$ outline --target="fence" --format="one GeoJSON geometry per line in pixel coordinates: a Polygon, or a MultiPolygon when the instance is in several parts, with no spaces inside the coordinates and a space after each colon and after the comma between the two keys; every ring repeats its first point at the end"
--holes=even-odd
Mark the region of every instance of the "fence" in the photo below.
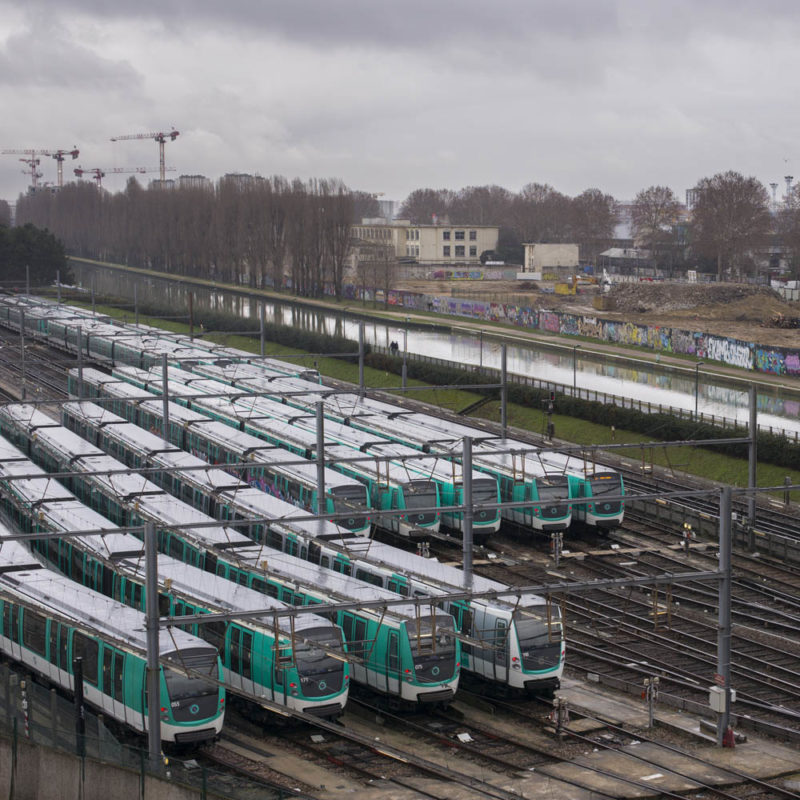
{"type": "Polygon", "coordinates": [[[69,783],[77,783],[80,797],[114,797],[113,786],[127,787],[119,796],[145,796],[145,782],[165,781],[162,791],[149,784],[146,797],[172,797],[229,798],[236,800],[251,800],[255,797],[273,800],[300,796],[295,792],[285,792],[207,768],[190,756],[170,758],[157,765],[150,762],[146,745],[139,747],[120,742],[102,717],[85,710],[85,734],[79,739],[76,730],[75,705],[56,690],[43,686],[24,673],[2,663],[0,667],[0,739],[10,740],[10,771],[5,774],[10,798],[29,794],[37,788],[29,786],[33,780],[39,783],[38,797],[68,796],[69,783]],[[52,786],[41,786],[40,776],[29,775],[34,763],[38,770],[60,771],[58,791],[52,786]],[[47,749],[47,754],[37,756],[24,750],[25,743],[47,749]],[[83,786],[89,773],[100,786],[83,786]],[[132,785],[136,785],[136,795],[130,794],[132,785]],[[78,767],[71,771],[70,763],[78,767]]]}
{"type": "MultiPolygon", "coordinates": [[[[707,414],[700,412],[697,416],[690,410],[628,397],[596,391],[508,372],[507,375],[509,382],[546,391],[554,391],[588,401],[617,406],[651,414],[666,414],[679,418],[708,424],[725,429],[741,428],[745,423],[720,415],[707,414]]],[[[462,363],[419,354],[406,353],[407,361],[436,365],[453,369],[465,369],[462,363]]],[[[792,440],[796,443],[800,440],[798,432],[759,424],[757,429],[763,432],[780,436],[792,440]]],[[[500,383],[501,374],[499,369],[485,366],[472,366],[471,372],[490,378],[491,382],[500,383]]],[[[373,352],[389,355],[395,355],[388,348],[372,345],[373,352]]]]}

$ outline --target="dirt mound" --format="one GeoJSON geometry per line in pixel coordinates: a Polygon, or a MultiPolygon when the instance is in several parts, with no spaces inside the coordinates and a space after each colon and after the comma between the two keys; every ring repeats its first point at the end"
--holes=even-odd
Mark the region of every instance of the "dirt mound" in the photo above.
{"type": "Polygon", "coordinates": [[[672,314],[678,312],[703,308],[723,306],[729,319],[759,319],[757,314],[743,317],[736,314],[735,307],[742,313],[774,306],[777,312],[783,303],[779,294],[770,288],[738,284],[692,284],[657,282],[641,282],[643,283],[616,284],[608,294],[613,310],[617,312],[640,314],[672,314]]]}

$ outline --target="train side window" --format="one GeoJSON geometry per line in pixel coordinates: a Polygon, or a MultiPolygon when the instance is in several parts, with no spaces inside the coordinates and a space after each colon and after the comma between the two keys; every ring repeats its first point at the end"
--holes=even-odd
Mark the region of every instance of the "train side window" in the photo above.
{"type": "Polygon", "coordinates": [[[69,637],[69,629],[64,625],[59,625],[58,662],[59,668],[63,670],[69,670],[69,659],[68,655],[69,637]]]}
{"type": "Polygon", "coordinates": [[[198,630],[201,637],[207,642],[222,652],[225,643],[226,623],[222,620],[214,622],[206,623],[198,625],[198,630]]]}
{"type": "Polygon", "coordinates": [[[246,678],[252,678],[252,669],[251,665],[252,657],[252,644],[253,634],[242,630],[241,641],[241,674],[246,678]]]}
{"type": "Polygon", "coordinates": [[[363,656],[368,647],[366,640],[366,621],[356,618],[354,628],[355,645],[359,654],[363,656]]]}
{"type": "Polygon", "coordinates": [[[113,673],[114,651],[109,647],[103,647],[103,653],[102,692],[106,695],[113,698],[113,673]]]}
{"type": "Polygon", "coordinates": [[[76,631],[73,636],[73,656],[83,658],[83,674],[84,680],[96,686],[98,681],[98,662],[99,648],[97,642],[76,631]]]}
{"type": "Polygon", "coordinates": [[[59,667],[59,634],[61,626],[54,621],[51,621],[49,635],[49,661],[59,667]]]}
{"type": "Polygon", "coordinates": [[[26,608],[23,615],[23,644],[29,649],[42,656],[46,656],[47,634],[47,621],[45,617],[26,608]]]}
{"type": "MultiPolygon", "coordinates": [[[[170,596],[164,593],[159,593],[158,602],[159,616],[168,616],[170,612],[171,602],[170,596]]],[[[181,613],[181,611],[176,610],[176,613],[181,613]]]]}

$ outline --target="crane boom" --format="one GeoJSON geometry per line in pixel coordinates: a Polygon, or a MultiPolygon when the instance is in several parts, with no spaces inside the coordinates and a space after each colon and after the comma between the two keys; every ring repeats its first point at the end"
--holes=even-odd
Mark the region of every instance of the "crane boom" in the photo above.
{"type": "MultiPolygon", "coordinates": [[[[35,159],[37,155],[52,157],[57,161],[58,187],[63,187],[63,162],[68,155],[74,160],[79,156],[79,149],[75,146],[70,149],[3,149],[0,153],[7,154],[25,155],[29,157],[28,161],[35,159]]],[[[36,187],[36,178],[33,171],[31,173],[33,181],[32,185],[35,190],[36,187]]],[[[42,177],[40,173],[38,177],[42,177]]]]}
{"type": "Polygon", "coordinates": [[[165,162],[164,145],[168,138],[172,142],[180,135],[178,130],[172,129],[167,132],[153,132],[136,134],[124,135],[111,138],[112,142],[131,140],[152,139],[156,141],[159,145],[160,177],[162,183],[165,179],[165,162]]]}

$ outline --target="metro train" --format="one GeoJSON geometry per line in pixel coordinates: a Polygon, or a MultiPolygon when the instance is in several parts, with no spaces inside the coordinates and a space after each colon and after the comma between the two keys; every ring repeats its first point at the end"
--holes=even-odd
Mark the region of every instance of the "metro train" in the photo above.
{"type": "MultiPolygon", "coordinates": [[[[45,338],[53,346],[71,353],[77,353],[78,330],[81,329],[81,347],[83,356],[114,365],[119,362],[139,366],[150,366],[161,362],[162,354],[166,353],[170,361],[177,364],[184,360],[205,361],[248,360],[254,358],[253,354],[190,336],[175,334],[151,326],[127,324],[86,310],[45,300],[0,294],[0,325],[19,331],[23,311],[25,319],[25,328],[31,335],[45,338]]],[[[265,373],[277,376],[297,376],[310,381],[319,381],[319,372],[273,358],[259,359],[259,363],[263,362],[265,373]]]]}
{"type": "MultiPolygon", "coordinates": [[[[261,439],[296,452],[305,452],[316,443],[316,418],[293,413],[290,407],[259,397],[242,397],[240,392],[220,382],[191,379],[191,373],[169,369],[171,397],[194,410],[232,427],[241,428],[261,439]],[[214,393],[228,393],[231,397],[198,397],[204,391],[214,393]],[[178,379],[181,375],[192,382],[187,384],[178,379]]],[[[326,459],[342,458],[333,465],[341,471],[367,482],[374,504],[386,505],[382,496],[381,473],[379,468],[365,473],[365,462],[348,460],[368,454],[396,467],[398,477],[405,473],[406,482],[426,481],[435,485],[441,507],[462,506],[464,501],[462,473],[461,466],[449,460],[420,458],[418,452],[392,443],[382,437],[369,436],[337,423],[325,424],[325,437],[344,447],[350,452],[326,448],[326,459]]],[[[473,469],[473,538],[480,543],[500,528],[500,515],[497,507],[485,507],[481,504],[498,504],[500,500],[497,481],[473,469]]],[[[161,372],[156,368],[148,372],[122,367],[112,375],[148,392],[161,393],[161,372]]],[[[453,509],[441,512],[441,523],[452,530],[461,531],[464,512],[453,509]]],[[[110,381],[101,379],[104,390],[110,391],[110,381]]],[[[420,489],[430,496],[431,492],[423,483],[420,489]]],[[[421,504],[414,502],[416,508],[424,508],[421,504]]]]}
{"type": "Polygon", "coordinates": [[[625,495],[621,475],[615,470],[580,457],[534,447],[519,440],[489,436],[482,430],[352,393],[335,393],[321,391],[319,386],[293,377],[265,378],[256,364],[227,365],[197,364],[190,367],[192,372],[225,382],[240,390],[270,396],[307,414],[315,413],[315,404],[322,400],[327,418],[424,452],[441,454],[448,457],[459,457],[464,437],[473,438],[473,467],[497,478],[503,502],[531,501],[531,506],[504,509],[503,515],[519,524],[544,532],[566,529],[573,518],[595,528],[613,528],[622,525],[624,512],[623,501],[605,499],[625,495]],[[304,386],[308,394],[300,394],[304,386]]]}
{"type": "MultiPolygon", "coordinates": [[[[335,619],[344,631],[355,680],[403,704],[450,702],[458,685],[460,649],[451,615],[441,611],[422,613],[403,603],[386,611],[359,608],[336,612],[335,619]]],[[[28,405],[13,405],[0,409],[0,432],[22,446],[27,441],[32,459],[56,471],[86,471],[67,480],[77,493],[123,525],[137,524],[139,518],[155,522],[154,516],[171,501],[173,518],[189,517],[186,524],[199,525],[198,515],[213,526],[213,521],[136,475],[101,476],[94,473],[123,470],[125,466],[28,405]],[[158,500],[155,512],[147,511],[158,500]]],[[[182,608],[223,601],[232,608],[248,611],[274,606],[397,600],[395,594],[351,579],[332,581],[333,576],[317,576],[304,595],[294,574],[275,575],[263,569],[274,553],[261,550],[256,574],[244,582],[235,567],[221,568],[222,557],[211,559],[186,558],[179,523],[160,531],[161,549],[191,566],[161,556],[158,576],[170,580],[172,591],[186,592],[174,614],[196,613],[182,608]],[[247,597],[254,589],[271,597],[247,597]],[[200,573],[198,565],[222,577],[200,573]],[[358,585],[344,593],[345,581],[358,585]],[[333,582],[336,595],[326,586],[333,582]],[[246,582],[250,590],[236,587],[246,582]]],[[[309,613],[283,632],[289,641],[280,644],[286,651],[287,665],[275,670],[268,646],[260,647],[266,636],[255,637],[251,624],[238,634],[236,623],[227,639],[212,627],[214,642],[227,644],[224,665],[234,670],[230,686],[251,697],[263,696],[297,710],[318,715],[338,715],[346,697],[339,666],[338,696],[330,697],[337,685],[334,674],[322,680],[327,695],[314,691],[315,669],[331,667],[320,648],[333,649],[332,625],[309,613]],[[241,657],[246,642],[253,656],[241,657]]],[[[15,515],[38,530],[95,530],[108,522],[72,498],[68,517],[61,517],[44,496],[37,498],[22,494],[24,487],[11,487],[15,515]]],[[[141,543],[121,542],[118,537],[109,545],[107,534],[92,552],[93,562],[77,571],[74,539],[47,555],[75,577],[98,582],[110,592],[117,587],[128,600],[132,577],[120,584],[112,583],[113,576],[95,568],[106,552],[112,563],[118,558],[108,550],[116,543],[119,554],[140,554],[141,543]]],[[[228,547],[237,540],[237,533],[216,527],[203,529],[203,535],[225,539],[228,547]]],[[[195,474],[222,473],[208,477],[214,487],[231,478],[219,470],[203,470],[195,474]]],[[[243,483],[240,488],[229,489],[234,496],[252,493],[267,500],[271,498],[243,483]]],[[[241,534],[237,541],[251,549],[253,543],[241,534]]],[[[4,467],[0,456],[0,470],[19,470],[18,466],[4,467]]],[[[140,602],[140,592],[132,594],[132,602],[140,602]]],[[[127,569],[136,570],[136,561],[132,558],[127,569]]],[[[199,636],[209,626],[199,625],[199,636]]],[[[224,492],[217,502],[225,503],[224,492]]]]}
{"type": "MultiPolygon", "coordinates": [[[[238,541],[248,553],[249,563],[259,565],[259,559],[267,558],[271,573],[275,556],[264,556],[269,548],[302,558],[333,572],[348,575],[403,596],[430,597],[434,603],[437,596],[464,592],[464,576],[460,570],[346,532],[325,521],[298,522],[280,518],[292,515],[293,507],[262,492],[250,502],[237,491],[227,497],[223,511],[218,496],[215,502],[220,514],[234,521],[248,538],[246,548],[243,535],[238,541]],[[253,542],[258,542],[257,555],[252,555],[253,542]]],[[[480,598],[437,603],[456,618],[459,630],[474,644],[464,645],[461,666],[479,677],[511,688],[539,692],[551,691],[558,686],[564,663],[564,640],[559,606],[543,598],[517,592],[495,581],[473,575],[472,587],[475,592],[509,592],[510,600],[480,598]]],[[[174,526],[164,533],[163,550],[189,562],[219,570],[224,559],[233,559],[231,531],[220,532],[214,540],[212,529],[174,526]],[[206,543],[204,553],[199,543],[206,543]]],[[[264,577],[251,569],[227,565],[225,569],[234,580],[263,585],[264,577]]],[[[194,502],[208,502],[193,491],[194,502]]],[[[146,504],[150,496],[143,496],[141,502],[146,504]]]]}
{"type": "MultiPolygon", "coordinates": [[[[75,690],[74,666],[76,657],[82,660],[83,693],[85,701],[106,716],[140,735],[148,731],[147,652],[144,614],[46,568],[23,545],[9,538],[19,532],[0,522],[0,651],[7,657],[54,685],[71,693],[75,690]]],[[[176,629],[159,632],[160,676],[160,733],[162,742],[178,745],[195,745],[215,739],[221,733],[225,712],[225,692],[218,650],[197,637],[176,629]]]]}
{"type": "MultiPolygon", "coordinates": [[[[269,611],[284,612],[287,604],[265,597],[164,555],[158,558],[160,616],[178,617],[193,614],[264,611],[263,617],[192,625],[190,632],[214,645],[222,655],[225,685],[232,691],[254,701],[267,700],[293,710],[320,716],[336,716],[342,712],[347,698],[349,674],[344,658],[340,628],[313,613],[294,620],[269,616],[269,611]]],[[[131,535],[120,533],[100,514],[83,505],[60,485],[53,490],[51,478],[8,443],[0,440],[0,481],[3,485],[5,507],[16,523],[29,532],[73,534],[80,531],[105,530],[104,535],[34,540],[34,550],[40,553],[53,567],[74,580],[131,607],[144,611],[145,582],[142,543],[131,535]],[[17,474],[38,473],[43,477],[22,482],[7,479],[17,474]]]]}

